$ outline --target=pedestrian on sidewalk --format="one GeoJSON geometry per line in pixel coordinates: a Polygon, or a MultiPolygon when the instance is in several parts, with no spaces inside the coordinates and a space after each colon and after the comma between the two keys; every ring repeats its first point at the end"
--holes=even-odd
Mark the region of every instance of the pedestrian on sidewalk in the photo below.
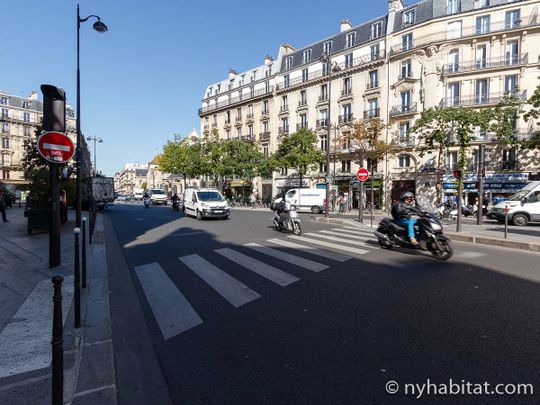
{"type": "Polygon", "coordinates": [[[250,204],[252,209],[254,209],[256,204],[256,198],[254,193],[252,192],[250,196],[250,204]]]}
{"type": "Polygon", "coordinates": [[[345,212],[344,209],[344,203],[345,203],[344,199],[344,195],[345,194],[341,193],[340,194],[337,201],[338,207],[338,214],[342,214],[345,212]]]}
{"type": "Polygon", "coordinates": [[[9,222],[6,217],[6,211],[7,203],[5,193],[3,189],[0,189],[0,210],[3,222],[9,222]]]}

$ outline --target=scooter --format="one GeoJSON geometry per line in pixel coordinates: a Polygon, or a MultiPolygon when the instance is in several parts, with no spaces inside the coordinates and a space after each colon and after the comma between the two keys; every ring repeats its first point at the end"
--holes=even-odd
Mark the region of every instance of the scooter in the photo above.
{"type": "Polygon", "coordinates": [[[179,211],[179,201],[177,200],[173,200],[172,203],[172,207],[173,211],[179,211]]]}
{"type": "Polygon", "coordinates": [[[415,225],[415,231],[419,244],[416,246],[410,243],[407,236],[407,230],[403,227],[397,224],[390,218],[385,218],[380,221],[377,229],[374,233],[383,249],[390,249],[395,245],[410,248],[426,250],[430,252],[437,258],[441,260],[448,260],[453,254],[453,249],[448,238],[443,235],[443,229],[441,223],[436,215],[423,211],[417,211],[416,214],[419,218],[415,225]]]}
{"type": "Polygon", "coordinates": [[[145,208],[149,208],[150,206],[150,198],[148,197],[144,197],[143,199],[143,203],[145,208]]]}
{"type": "Polygon", "coordinates": [[[290,207],[290,203],[286,203],[286,207],[284,211],[288,213],[288,217],[284,223],[281,222],[280,216],[276,210],[274,210],[274,216],[273,221],[275,230],[281,232],[291,232],[295,235],[299,236],[302,232],[300,219],[296,210],[294,207],[290,207]]]}

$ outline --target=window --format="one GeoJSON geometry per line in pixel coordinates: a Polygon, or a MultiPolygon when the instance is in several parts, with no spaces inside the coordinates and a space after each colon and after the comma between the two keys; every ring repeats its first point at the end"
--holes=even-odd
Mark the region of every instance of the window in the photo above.
{"type": "Polygon", "coordinates": [[[293,64],[293,57],[291,56],[287,56],[285,60],[285,69],[291,69],[293,64]]]}
{"type": "Polygon", "coordinates": [[[345,68],[351,68],[353,65],[353,54],[351,53],[345,55],[345,68]]]}
{"type": "Polygon", "coordinates": [[[310,49],[308,49],[303,51],[303,63],[307,63],[311,61],[312,55],[312,50],[310,49]]]}
{"type": "Polygon", "coordinates": [[[520,10],[514,10],[506,12],[505,17],[505,29],[510,29],[519,28],[521,22],[520,17],[520,10]]]}
{"type": "Polygon", "coordinates": [[[320,149],[324,151],[326,151],[327,145],[327,136],[325,135],[321,135],[320,144],[320,149]]]}
{"type": "Polygon", "coordinates": [[[352,91],[352,79],[349,77],[343,79],[343,94],[346,95],[351,93],[352,91]]]}
{"type": "Polygon", "coordinates": [[[300,91],[300,105],[306,105],[307,103],[307,99],[306,92],[307,91],[304,90],[300,91]]]}
{"type": "Polygon", "coordinates": [[[253,136],[253,125],[248,125],[248,136],[251,137],[253,136]]]}
{"type": "Polygon", "coordinates": [[[322,63],[322,74],[323,76],[327,76],[329,74],[330,70],[330,62],[326,63],[322,63]]]}
{"type": "Polygon", "coordinates": [[[308,81],[309,74],[308,73],[308,68],[306,68],[302,70],[302,82],[304,82],[308,81]]]}
{"type": "Polygon", "coordinates": [[[343,114],[345,121],[343,122],[349,122],[352,118],[352,108],[351,104],[345,104],[342,106],[343,110],[343,114]]]}
{"type": "Polygon", "coordinates": [[[462,22],[460,21],[456,21],[448,24],[447,29],[447,39],[453,39],[460,38],[462,35],[462,22]]]}
{"type": "Polygon", "coordinates": [[[327,121],[328,115],[328,111],[327,109],[323,109],[319,111],[320,117],[320,122],[321,126],[327,126],[328,122],[327,121]]]}
{"type": "Polygon", "coordinates": [[[3,137],[2,140],[2,148],[5,149],[9,149],[10,147],[10,139],[7,137],[3,137]]]}
{"type": "Polygon", "coordinates": [[[23,127],[23,134],[25,137],[29,137],[30,135],[30,127],[25,127],[27,126],[23,127]]]}
{"type": "Polygon", "coordinates": [[[356,31],[355,31],[348,33],[346,36],[346,48],[349,48],[355,46],[356,40],[356,31]]]}
{"type": "Polygon", "coordinates": [[[341,168],[341,172],[344,173],[350,173],[351,171],[351,160],[342,160],[341,163],[342,167],[341,168]]]}
{"type": "Polygon", "coordinates": [[[510,65],[519,63],[519,44],[517,40],[513,40],[515,41],[511,41],[507,42],[505,52],[505,61],[507,65],[510,65]]]}
{"type": "Polygon", "coordinates": [[[269,131],[269,123],[268,121],[264,121],[263,124],[263,131],[264,133],[268,133],[269,131]]]}
{"type": "Polygon", "coordinates": [[[375,44],[370,47],[370,50],[371,60],[376,60],[380,58],[380,44],[375,44]]]}
{"type": "Polygon", "coordinates": [[[3,96],[1,97],[0,98],[0,104],[3,105],[7,105],[8,103],[8,98],[3,96]]]}
{"type": "Polygon", "coordinates": [[[7,154],[2,154],[2,165],[7,166],[9,166],[11,163],[11,155],[7,154]]]}
{"type": "Polygon", "coordinates": [[[332,41],[327,41],[323,43],[323,53],[327,54],[325,55],[329,55],[331,54],[332,46],[332,41]]]}
{"type": "Polygon", "coordinates": [[[290,83],[290,78],[289,74],[285,74],[287,75],[284,75],[284,86],[285,88],[289,87],[290,83]]]}
{"type": "Polygon", "coordinates": [[[488,102],[488,80],[486,79],[482,79],[480,80],[476,80],[475,93],[475,102],[478,104],[483,104],[488,102]]]}
{"type": "Polygon", "coordinates": [[[307,128],[308,123],[307,122],[307,114],[303,113],[305,114],[300,114],[300,124],[301,128],[307,128]]]}
{"type": "Polygon", "coordinates": [[[237,138],[240,139],[242,135],[242,131],[241,127],[238,127],[237,130],[237,138]]]}
{"type": "Polygon", "coordinates": [[[459,0],[447,0],[447,13],[450,14],[459,13],[461,10],[461,1],[459,0]]]}
{"type": "Polygon", "coordinates": [[[269,114],[269,104],[268,100],[264,100],[266,101],[263,101],[262,110],[262,114],[269,114]]]}
{"type": "Polygon", "coordinates": [[[474,9],[485,8],[483,7],[488,7],[490,4],[489,0],[475,0],[474,3],[474,9]]]}
{"type": "Polygon", "coordinates": [[[9,133],[9,123],[4,123],[6,122],[2,123],[2,133],[9,133]]]}
{"type": "Polygon", "coordinates": [[[8,109],[2,108],[2,116],[3,118],[7,118],[9,116],[8,111],[8,109]]]}
{"type": "Polygon", "coordinates": [[[450,73],[454,73],[459,71],[459,50],[455,49],[449,52],[448,57],[448,70],[450,73]]]}
{"type": "Polygon", "coordinates": [[[460,103],[460,86],[459,82],[456,82],[448,84],[447,89],[447,105],[450,106],[458,106],[460,103]]]}
{"type": "Polygon", "coordinates": [[[382,37],[382,29],[383,27],[382,22],[378,22],[371,25],[371,39],[375,39],[380,37],[381,35],[382,37]]]}
{"type": "Polygon", "coordinates": [[[505,79],[504,85],[505,93],[515,94],[518,84],[518,76],[516,75],[512,75],[510,76],[506,76],[505,79]]]}
{"type": "Polygon", "coordinates": [[[412,77],[412,59],[408,59],[403,61],[402,60],[401,67],[400,79],[408,78],[412,77]]]}
{"type": "Polygon", "coordinates": [[[284,95],[283,97],[282,95],[282,110],[284,111],[288,110],[288,96],[284,95]]]}
{"type": "Polygon", "coordinates": [[[416,9],[412,9],[403,13],[403,20],[402,25],[404,26],[408,26],[414,24],[416,19],[416,9]]]}
{"type": "Polygon", "coordinates": [[[503,152],[502,165],[502,169],[505,170],[515,170],[517,165],[516,154],[516,149],[504,149],[503,152]]]}
{"type": "Polygon", "coordinates": [[[241,111],[242,113],[242,109],[241,108],[237,108],[237,120],[240,120],[242,116],[241,111]]]}
{"type": "Polygon", "coordinates": [[[368,118],[378,117],[379,115],[379,106],[378,99],[376,98],[372,99],[369,99],[368,102],[368,118]]]}
{"type": "Polygon", "coordinates": [[[229,140],[231,139],[231,135],[230,130],[226,130],[226,139],[229,140]]]}
{"type": "Polygon", "coordinates": [[[400,155],[398,158],[398,163],[400,168],[406,168],[411,166],[410,161],[411,163],[411,160],[410,155],[400,155]]]}
{"type": "Polygon", "coordinates": [[[9,170],[3,170],[2,172],[2,176],[3,180],[9,180],[10,178],[10,174],[9,170]]]}
{"type": "Polygon", "coordinates": [[[401,122],[399,126],[399,135],[400,141],[403,141],[408,137],[410,128],[410,121],[404,121],[406,122],[401,122]]]}
{"type": "Polygon", "coordinates": [[[487,67],[487,45],[483,44],[485,45],[481,45],[477,46],[476,51],[476,57],[475,64],[477,69],[479,69],[487,67]]]}
{"type": "Polygon", "coordinates": [[[319,101],[323,101],[328,100],[328,86],[327,84],[323,84],[322,86],[321,84],[321,89],[320,94],[319,101]]]}
{"type": "Polygon", "coordinates": [[[22,104],[22,108],[29,109],[30,107],[30,102],[28,101],[23,101],[22,104]]]}
{"type": "Polygon", "coordinates": [[[270,91],[270,85],[269,81],[265,81],[265,93],[269,93],[270,91]]]}
{"type": "Polygon", "coordinates": [[[281,121],[282,121],[282,127],[284,132],[288,132],[289,125],[288,122],[288,117],[283,117],[281,121]]]}
{"type": "Polygon", "coordinates": [[[265,157],[268,157],[269,155],[269,145],[267,143],[263,143],[265,144],[262,144],[263,153],[265,157]]]}
{"type": "Polygon", "coordinates": [[[369,83],[368,88],[375,88],[379,86],[378,81],[378,70],[374,70],[369,72],[369,83]]]}
{"type": "Polygon", "coordinates": [[[490,32],[490,17],[488,14],[487,16],[483,16],[479,17],[476,18],[476,34],[485,34],[490,32]]]}
{"type": "Polygon", "coordinates": [[[446,160],[447,162],[448,170],[455,170],[457,169],[458,153],[457,151],[450,151],[448,152],[447,153],[446,160]]]}
{"type": "Polygon", "coordinates": [[[272,75],[273,64],[269,64],[271,65],[268,65],[268,67],[266,71],[266,77],[268,77],[272,75]]]}
{"type": "Polygon", "coordinates": [[[403,91],[400,93],[401,107],[401,112],[405,112],[409,111],[411,103],[411,92],[412,91],[408,90],[407,91],[403,91]]]}
{"type": "Polygon", "coordinates": [[[412,49],[413,47],[413,35],[412,33],[408,33],[408,34],[402,36],[402,51],[406,51],[412,49]]]}
{"type": "Polygon", "coordinates": [[[251,104],[249,105],[248,106],[248,118],[252,118],[254,115],[253,105],[251,104]]]}

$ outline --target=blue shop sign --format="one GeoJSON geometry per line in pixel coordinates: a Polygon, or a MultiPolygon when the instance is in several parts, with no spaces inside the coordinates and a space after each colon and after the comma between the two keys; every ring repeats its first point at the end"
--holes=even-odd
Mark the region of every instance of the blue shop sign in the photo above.
{"type": "MultiPolygon", "coordinates": [[[[522,189],[524,187],[529,183],[526,182],[517,182],[513,183],[484,183],[484,191],[500,191],[504,190],[504,192],[522,189]]],[[[464,190],[478,190],[478,182],[466,182],[462,184],[464,190]]],[[[450,183],[443,183],[443,189],[448,189],[453,190],[457,188],[457,183],[452,182],[450,183]]]]}

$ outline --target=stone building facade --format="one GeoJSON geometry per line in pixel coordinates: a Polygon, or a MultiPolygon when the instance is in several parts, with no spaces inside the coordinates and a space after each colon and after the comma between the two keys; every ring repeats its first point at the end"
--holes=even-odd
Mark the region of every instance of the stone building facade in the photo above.
{"type": "MultiPolygon", "coordinates": [[[[369,163],[359,160],[358,150],[341,141],[355,121],[375,117],[389,125],[383,135],[385,141],[396,146],[396,153],[373,165],[373,184],[376,204],[389,206],[403,190],[411,190],[421,194],[425,203],[433,203],[439,186],[448,197],[455,193],[451,173],[457,162],[457,146],[451,146],[441,155],[443,185],[437,185],[438,151],[422,152],[422,142],[408,131],[423,110],[438,106],[462,106],[475,109],[494,106],[509,92],[525,102],[539,83],[540,49],[536,44],[540,38],[539,0],[425,0],[406,7],[401,0],[389,0],[387,14],[356,26],[345,20],[341,24],[339,33],[299,49],[286,45],[281,46],[271,70],[258,68],[239,75],[232,71],[227,80],[208,86],[199,113],[203,135],[214,129],[225,139],[237,137],[250,141],[254,139],[243,135],[258,132],[265,136],[257,139],[269,154],[275,150],[281,137],[306,126],[318,135],[321,149],[326,150],[328,140],[327,125],[330,120],[330,169],[323,165],[307,177],[304,186],[314,186],[325,182],[326,173],[330,174],[335,189],[356,195],[358,184],[354,179],[357,169],[369,163]],[[269,106],[268,114],[263,114],[265,106],[269,106]]],[[[478,130],[470,148],[465,185],[468,200],[475,198],[479,144],[486,147],[486,189],[489,198],[499,194],[509,194],[529,180],[537,178],[540,165],[538,151],[518,150],[496,143],[492,135],[478,130]]],[[[298,185],[298,178],[289,173],[273,173],[271,193],[298,185]]],[[[534,122],[516,122],[515,136],[523,140],[538,130],[534,122]]],[[[265,180],[257,179],[255,186],[261,191],[265,180]]]]}

